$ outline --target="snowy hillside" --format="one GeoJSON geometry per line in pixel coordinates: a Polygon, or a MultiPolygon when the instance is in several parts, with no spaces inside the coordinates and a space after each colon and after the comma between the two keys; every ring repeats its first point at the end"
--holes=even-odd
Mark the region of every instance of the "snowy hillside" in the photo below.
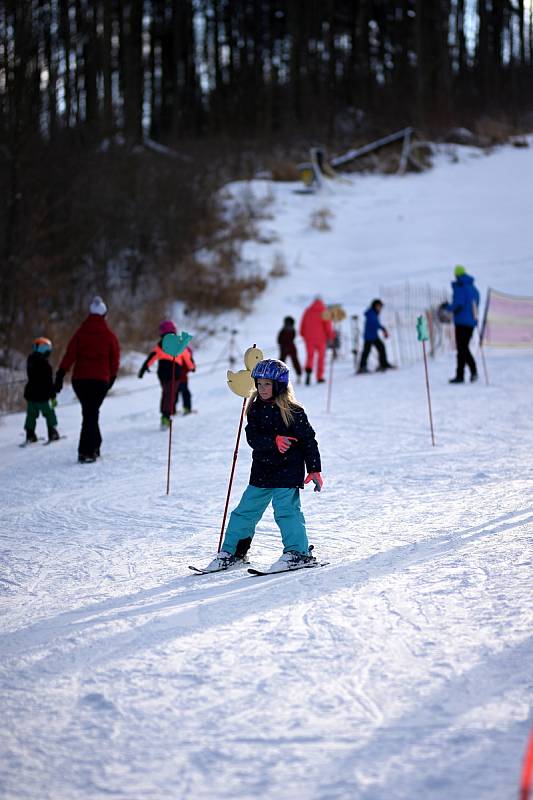
{"type": "MultiPolygon", "coordinates": [[[[225,386],[228,342],[222,337],[196,352],[198,372],[189,380],[198,414],[175,419],[170,496],[166,496],[167,435],[159,431],[159,387],[155,374],[120,379],[102,408],[103,458],[96,465],[75,463],[80,412],[68,386],[59,397],[59,429],[68,437],[51,446],[20,449],[24,414],[7,415],[0,420],[0,490],[3,520],[0,556],[1,627],[0,632],[0,796],[6,800],[86,800],[111,796],[128,800],[450,800],[514,800],[533,713],[533,542],[533,351],[487,351],[490,382],[451,386],[455,354],[445,352],[429,364],[437,447],[431,447],[422,363],[379,375],[355,376],[348,347],[335,367],[331,412],[326,412],[327,385],[296,386],[317,434],[323,461],[324,489],[320,496],[307,489],[301,495],[310,538],[325,568],[257,579],[242,571],[194,577],[187,565],[203,565],[216,552],[241,403],[225,386]]],[[[249,318],[235,319],[237,353],[256,342],[269,356],[284,315],[299,316],[316,293],[359,315],[381,287],[409,280],[447,288],[457,261],[473,274],[484,298],[488,287],[533,296],[533,244],[530,233],[533,150],[508,147],[487,156],[463,148],[458,164],[443,152],[431,173],[405,177],[352,177],[311,196],[294,194],[294,185],[254,181],[253,194],[272,197],[264,231],[277,237],[271,244],[250,243],[245,252],[268,272],[277,253],[282,253],[290,274],[272,281],[249,318]],[[331,212],[331,231],[318,231],[309,224],[312,212],[326,208],[331,212]]],[[[281,552],[279,533],[269,510],[259,525],[250,556],[255,565],[269,565],[281,552]]],[[[251,456],[242,441],[231,506],[247,484],[251,456]]]]}

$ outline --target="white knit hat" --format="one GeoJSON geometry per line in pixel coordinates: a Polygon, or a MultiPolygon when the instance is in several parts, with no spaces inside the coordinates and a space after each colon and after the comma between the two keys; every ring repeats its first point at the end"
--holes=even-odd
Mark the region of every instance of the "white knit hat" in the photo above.
{"type": "Polygon", "coordinates": [[[103,316],[107,313],[107,307],[106,305],[100,296],[95,296],[92,301],[90,305],[90,310],[89,308],[91,314],[95,314],[103,316]]]}

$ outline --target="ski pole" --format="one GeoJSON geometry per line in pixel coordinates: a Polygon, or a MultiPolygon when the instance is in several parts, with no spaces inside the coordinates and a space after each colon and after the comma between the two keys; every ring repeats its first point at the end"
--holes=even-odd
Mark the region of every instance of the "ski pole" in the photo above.
{"type": "Polygon", "coordinates": [[[263,359],[263,354],[261,350],[254,345],[246,350],[244,356],[245,369],[235,373],[230,370],[227,373],[227,384],[231,391],[243,398],[242,406],[232,465],[226,498],[218,548],[218,552],[220,552],[222,544],[225,525],[233,481],[245,411],[248,399],[252,394],[255,388],[255,383],[252,377],[252,372],[257,363],[263,359]]]}
{"type": "Polygon", "coordinates": [[[247,396],[243,400],[236,442],[228,487],[223,517],[217,553],[220,552],[222,544],[225,525],[229,503],[236,464],[237,460],[241,433],[242,429],[245,410],[247,401],[247,396]]]}
{"type": "Polygon", "coordinates": [[[330,413],[331,401],[332,390],[333,376],[333,369],[335,358],[334,353],[335,355],[335,351],[333,348],[330,366],[328,385],[327,406],[327,413],[330,413]]]}
{"type": "Polygon", "coordinates": [[[490,304],[490,296],[492,291],[489,287],[487,298],[481,330],[478,328],[479,344],[479,348],[481,356],[484,372],[485,380],[487,387],[489,384],[489,380],[487,367],[485,359],[484,349],[483,344],[487,322],[488,312],[490,304]]]}
{"type": "Polygon", "coordinates": [[[416,325],[417,329],[417,339],[422,342],[426,385],[428,404],[430,427],[431,433],[432,445],[435,446],[435,442],[431,402],[429,378],[426,349],[425,344],[429,338],[429,334],[426,316],[418,316],[416,325]]]}

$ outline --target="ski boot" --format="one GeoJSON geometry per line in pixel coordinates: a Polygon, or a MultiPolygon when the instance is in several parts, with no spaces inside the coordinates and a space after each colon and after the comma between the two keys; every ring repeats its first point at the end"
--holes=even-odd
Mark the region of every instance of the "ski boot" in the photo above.
{"type": "Polygon", "coordinates": [[[38,441],[38,437],[36,436],[35,431],[28,431],[30,430],[26,431],[26,444],[32,444],[37,442],[38,441]]]}
{"type": "Polygon", "coordinates": [[[78,456],[78,462],[83,464],[88,463],[92,463],[96,462],[97,458],[97,457],[94,453],[92,454],[84,454],[80,453],[78,456]]]}
{"type": "Polygon", "coordinates": [[[207,566],[204,571],[207,572],[214,572],[228,569],[228,568],[242,560],[236,556],[225,551],[220,551],[215,557],[207,566]]]}
{"type": "Polygon", "coordinates": [[[290,551],[282,554],[282,556],[269,568],[268,572],[278,572],[297,569],[316,563],[316,559],[312,554],[313,547],[311,544],[307,554],[299,552],[290,551]]]}
{"type": "Polygon", "coordinates": [[[49,428],[48,429],[48,442],[52,442],[56,441],[61,438],[56,428],[52,427],[51,427],[49,428]]]}

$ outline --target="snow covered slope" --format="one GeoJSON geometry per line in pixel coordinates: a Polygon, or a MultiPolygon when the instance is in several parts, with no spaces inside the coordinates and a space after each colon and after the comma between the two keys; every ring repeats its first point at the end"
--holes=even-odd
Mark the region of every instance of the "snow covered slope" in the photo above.
{"type": "MultiPolygon", "coordinates": [[[[199,369],[190,382],[198,414],[175,419],[171,494],[166,497],[167,436],[158,430],[159,390],[155,375],[120,379],[102,408],[103,458],[95,465],[77,465],[76,448],[80,414],[67,389],[60,397],[59,428],[69,437],[52,446],[21,449],[23,414],[2,418],[0,428],[1,552],[0,704],[0,795],[7,800],[78,800],[111,796],[128,800],[250,800],[254,798],[289,800],[513,800],[517,795],[520,766],[532,717],[533,353],[488,352],[489,384],[450,386],[454,357],[446,353],[430,364],[437,447],[431,447],[422,364],[384,374],[355,377],[348,353],[335,366],[331,412],[326,412],[327,386],[296,387],[316,430],[323,458],[324,489],[320,496],[307,489],[302,498],[311,540],[327,568],[260,579],[239,571],[197,578],[186,565],[205,563],[216,550],[241,404],[225,387],[225,359],[214,369],[204,366],[225,348],[223,338],[197,354],[199,369]]],[[[357,177],[314,196],[293,195],[294,186],[256,182],[252,191],[272,194],[272,218],[263,224],[279,238],[270,245],[251,243],[246,252],[268,270],[277,251],[284,253],[291,274],[273,281],[248,318],[236,321],[239,353],[255,341],[269,356],[283,315],[298,315],[317,292],[359,314],[381,285],[410,280],[447,286],[455,262],[464,263],[480,285],[533,296],[533,245],[530,234],[533,151],[504,148],[485,158],[463,150],[459,164],[442,156],[432,173],[402,178],[357,177]],[[330,232],[310,228],[310,213],[325,206],[333,213],[330,232]]],[[[251,553],[254,564],[267,565],[280,554],[280,538],[270,510],[260,523],[251,553]]],[[[233,505],[248,481],[249,449],[242,442],[232,500],[233,505]]]]}

